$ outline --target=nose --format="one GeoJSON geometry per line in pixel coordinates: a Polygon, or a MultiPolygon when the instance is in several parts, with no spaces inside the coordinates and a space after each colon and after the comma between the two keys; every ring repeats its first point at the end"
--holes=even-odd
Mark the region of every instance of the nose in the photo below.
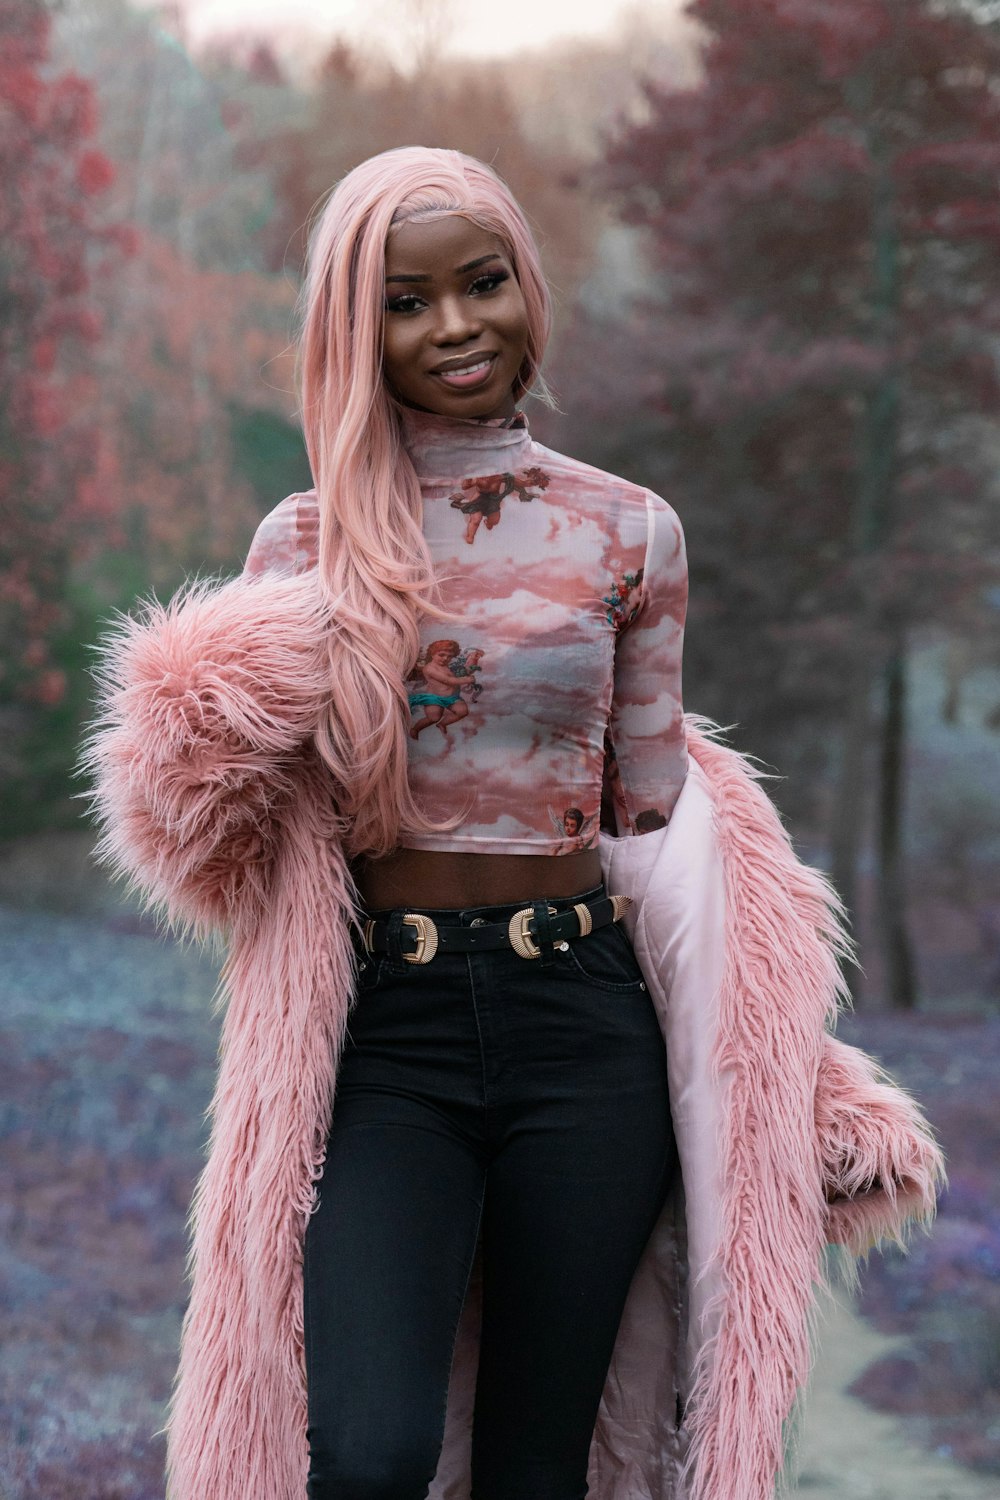
{"type": "Polygon", "coordinates": [[[478,336],[482,329],[482,322],[476,311],[474,304],[462,296],[444,296],[438,304],[438,312],[433,335],[436,342],[440,344],[460,344],[478,336]]]}

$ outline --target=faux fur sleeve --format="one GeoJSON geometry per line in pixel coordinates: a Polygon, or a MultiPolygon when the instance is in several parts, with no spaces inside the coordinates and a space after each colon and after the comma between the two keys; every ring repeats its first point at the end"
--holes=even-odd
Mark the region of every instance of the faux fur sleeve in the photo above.
{"type": "Polygon", "coordinates": [[[189,581],[166,605],[148,598],[135,615],[120,615],[98,642],[96,713],[85,732],[77,769],[93,783],[85,796],[101,833],[93,857],[143,894],[147,905],[162,908],[170,925],[201,940],[266,899],[284,807],[294,794],[296,764],[328,698],[327,654],[324,643],[325,608],[313,575],[293,578],[269,572],[257,578],[189,581]]]}
{"type": "Polygon", "coordinates": [[[935,1215],[937,1194],[947,1181],[943,1154],[931,1128],[916,1102],[871,1056],[831,1035],[826,1036],[820,1064],[815,1109],[827,1204],[827,1242],[845,1246],[850,1255],[862,1256],[885,1240],[904,1248],[915,1225],[929,1228],[935,1215]]]}

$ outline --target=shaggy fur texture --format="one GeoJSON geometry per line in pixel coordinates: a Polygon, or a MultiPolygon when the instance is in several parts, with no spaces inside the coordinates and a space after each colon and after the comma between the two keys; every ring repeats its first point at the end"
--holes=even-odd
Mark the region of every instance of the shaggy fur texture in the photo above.
{"type": "Polygon", "coordinates": [[[825,1232],[827,1242],[846,1246],[851,1255],[842,1264],[848,1286],[857,1286],[857,1258],[866,1259],[870,1249],[892,1243],[905,1251],[916,1225],[929,1229],[935,1214],[937,1195],[947,1182],[938,1146],[915,1102],[876,1061],[859,1049],[828,1035],[824,1039],[815,1099],[815,1115],[827,1201],[825,1232]]]}
{"type": "Polygon", "coordinates": [[[334,1081],[356,971],[348,929],[355,893],[337,844],[329,782],[307,741],[329,696],[323,608],[311,580],[272,575],[214,586],[211,580],[196,581],[165,606],[153,600],[136,619],[125,615],[101,642],[98,667],[99,707],[79,763],[93,777],[92,810],[102,831],[94,856],[131,884],[178,935],[203,941],[222,927],[230,945],[213,1009],[224,1012],[208,1161],[197,1183],[189,1218],[191,1291],[168,1424],[168,1494],[172,1500],[223,1500],[248,1495],[284,1500],[303,1495],[305,1440],[301,1246],[330,1121],[334,1081]]]}
{"type": "MultiPolygon", "coordinates": [[[[265,577],[192,585],[172,602],[120,620],[101,644],[98,711],[81,756],[101,837],[96,857],[134,885],[180,936],[224,935],[229,947],[215,1004],[224,1014],[209,1154],[191,1208],[190,1299],[168,1419],[168,1500],[302,1500],[307,1462],[301,1248],[332,1111],[337,1069],[355,977],[349,931],[356,897],[337,836],[330,779],[310,740],[328,697],[324,610],[312,578],[265,577]]],[[[689,751],[708,781],[726,884],[725,965],[713,1053],[716,1074],[733,1078],[719,1148],[721,1245],[716,1334],[700,1351],[687,1404],[692,1440],[682,1486],[664,1488],[663,1467],[636,1454],[634,1467],[612,1462],[594,1500],[725,1500],[769,1500],[783,1462],[783,1428],[808,1373],[812,1292],[825,1239],[860,1254],[876,1236],[903,1243],[913,1223],[929,1223],[943,1172],[942,1157],[919,1110],[871,1061],[829,1035],[843,989],[836,957],[846,948],[838,899],[824,877],[800,863],[750,761],[712,739],[715,725],[687,716],[689,751]]]]}
{"type": "Polygon", "coordinates": [[[85,737],[77,766],[92,780],[91,810],[102,832],[93,856],[131,887],[181,937],[208,942],[240,916],[263,914],[270,894],[283,817],[294,800],[302,769],[301,753],[331,695],[324,639],[329,611],[311,580],[270,575],[257,579],[193,579],[166,604],[149,598],[134,617],[122,613],[96,648],[97,713],[85,737]]]}
{"type": "Polygon", "coordinates": [[[840,1005],[850,1000],[838,961],[853,957],[842,901],[824,874],[801,863],[750,759],[720,743],[718,725],[687,715],[688,745],[711,786],[715,831],[726,884],[726,952],[713,1061],[714,1077],[731,1077],[722,1133],[721,1288],[717,1295],[717,1331],[699,1350],[688,1398],[691,1443],[679,1485],[701,1500],[768,1500],[788,1458],[790,1418],[810,1373],[817,1309],[814,1287],[826,1290],[818,1251],[830,1239],[846,1245],[848,1273],[876,1230],[903,1246],[917,1223],[929,1228],[944,1173],[942,1156],[918,1108],[866,1056],[831,1037],[840,1005]]]}

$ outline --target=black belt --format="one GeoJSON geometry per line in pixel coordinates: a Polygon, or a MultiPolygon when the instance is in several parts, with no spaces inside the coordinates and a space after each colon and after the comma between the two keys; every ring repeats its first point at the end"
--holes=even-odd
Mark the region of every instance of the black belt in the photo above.
{"type": "MultiPolygon", "coordinates": [[[[521,908],[507,921],[492,922],[477,917],[469,927],[449,924],[437,925],[427,913],[403,913],[399,947],[405,960],[412,963],[426,964],[439,952],[464,952],[511,948],[525,958],[538,958],[541,951],[536,940],[541,936],[561,948],[569,947],[566,939],[580,937],[620,919],[633,899],[627,896],[615,894],[576,904],[561,912],[554,906],[543,901],[521,908]],[[539,934],[535,906],[548,929],[547,934],[539,934]]],[[[368,918],[362,922],[365,948],[371,953],[388,953],[388,919],[368,918]]]]}

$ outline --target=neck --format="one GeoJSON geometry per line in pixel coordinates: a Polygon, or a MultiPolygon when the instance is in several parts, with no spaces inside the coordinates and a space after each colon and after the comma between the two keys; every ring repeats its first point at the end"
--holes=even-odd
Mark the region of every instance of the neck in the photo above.
{"type": "Polygon", "coordinates": [[[527,454],[531,441],[526,418],[523,412],[515,411],[511,416],[488,418],[465,418],[446,416],[402,405],[399,409],[402,440],[420,477],[457,477],[516,468],[527,454]]]}

